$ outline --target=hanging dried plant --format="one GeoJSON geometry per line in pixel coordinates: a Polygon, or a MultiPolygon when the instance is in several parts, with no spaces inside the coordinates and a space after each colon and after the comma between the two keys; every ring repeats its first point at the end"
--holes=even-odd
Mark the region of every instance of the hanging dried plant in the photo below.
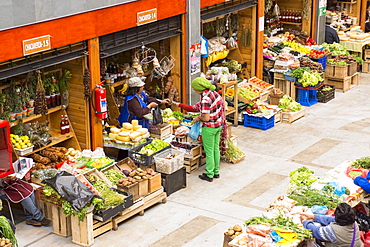
{"type": "Polygon", "coordinates": [[[90,88],[91,80],[90,73],[88,69],[86,68],[85,67],[83,78],[84,91],[84,95],[85,99],[89,99],[91,96],[90,88]]]}
{"type": "Polygon", "coordinates": [[[46,95],[41,78],[41,73],[40,71],[36,71],[37,73],[37,83],[35,99],[35,107],[34,112],[37,116],[39,114],[43,115],[46,115],[48,112],[47,104],[46,99],[46,95]]]}
{"type": "Polygon", "coordinates": [[[35,98],[37,82],[37,79],[34,72],[29,72],[27,75],[27,85],[29,93],[29,97],[32,99],[34,99],[35,98]]]}
{"type": "Polygon", "coordinates": [[[311,11],[311,9],[310,0],[304,0],[303,6],[304,6],[302,13],[302,15],[303,19],[304,19],[308,20],[309,18],[309,14],[311,11]]]}

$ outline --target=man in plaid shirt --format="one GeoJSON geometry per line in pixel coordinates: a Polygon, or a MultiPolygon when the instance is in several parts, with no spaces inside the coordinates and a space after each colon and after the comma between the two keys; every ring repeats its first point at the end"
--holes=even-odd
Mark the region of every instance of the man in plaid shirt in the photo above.
{"type": "Polygon", "coordinates": [[[225,103],[221,96],[215,91],[216,87],[210,83],[206,78],[198,77],[192,81],[192,87],[197,93],[201,95],[200,110],[201,114],[192,120],[196,122],[202,121],[202,125],[201,129],[203,146],[206,154],[206,172],[199,176],[200,179],[210,182],[212,182],[214,178],[220,178],[220,170],[219,166],[220,162],[220,137],[223,126],[228,127],[226,126],[225,111],[225,103]]]}

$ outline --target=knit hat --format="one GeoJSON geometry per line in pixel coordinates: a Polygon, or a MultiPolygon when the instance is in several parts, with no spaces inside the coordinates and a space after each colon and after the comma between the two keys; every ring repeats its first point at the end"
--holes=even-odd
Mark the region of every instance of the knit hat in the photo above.
{"type": "Polygon", "coordinates": [[[216,86],[212,85],[208,80],[202,77],[198,77],[194,79],[191,84],[192,88],[197,91],[203,91],[207,89],[214,90],[216,89],[216,86]]]}

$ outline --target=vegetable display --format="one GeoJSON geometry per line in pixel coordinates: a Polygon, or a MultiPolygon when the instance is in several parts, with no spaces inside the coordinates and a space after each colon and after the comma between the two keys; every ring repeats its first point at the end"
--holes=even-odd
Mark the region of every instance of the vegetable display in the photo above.
{"type": "Polygon", "coordinates": [[[329,44],[325,43],[322,43],[322,46],[327,49],[332,53],[332,56],[345,55],[349,55],[349,53],[347,49],[343,46],[338,43],[329,44]]]}
{"type": "Polygon", "coordinates": [[[18,246],[18,243],[14,233],[6,217],[4,216],[0,216],[0,234],[2,237],[0,240],[0,246],[10,247],[13,246],[18,246]]]}
{"type": "Polygon", "coordinates": [[[315,72],[316,73],[310,73],[306,71],[303,74],[302,78],[298,79],[298,82],[302,84],[303,87],[315,86],[324,80],[319,73],[315,72]]]}
{"type": "Polygon", "coordinates": [[[160,150],[161,150],[170,145],[170,144],[161,140],[155,139],[152,142],[140,149],[139,153],[147,155],[151,155],[155,153],[160,150]]]}
{"type": "Polygon", "coordinates": [[[363,157],[355,160],[351,165],[351,167],[356,168],[370,169],[370,156],[366,156],[368,157],[363,157]]]}
{"type": "Polygon", "coordinates": [[[302,105],[295,101],[288,95],[285,95],[279,100],[278,107],[282,109],[283,112],[294,112],[298,111],[302,109],[302,105]]]}
{"type": "Polygon", "coordinates": [[[111,170],[106,171],[103,173],[113,184],[117,184],[119,180],[125,178],[125,175],[121,172],[117,170],[113,169],[109,169],[111,170]]]}

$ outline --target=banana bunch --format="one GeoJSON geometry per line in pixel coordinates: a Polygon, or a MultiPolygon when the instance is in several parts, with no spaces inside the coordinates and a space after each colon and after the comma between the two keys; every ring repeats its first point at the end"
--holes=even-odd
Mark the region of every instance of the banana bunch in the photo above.
{"type": "Polygon", "coordinates": [[[125,83],[124,82],[122,89],[119,90],[119,93],[123,94],[127,91],[128,87],[129,86],[125,83]]]}

